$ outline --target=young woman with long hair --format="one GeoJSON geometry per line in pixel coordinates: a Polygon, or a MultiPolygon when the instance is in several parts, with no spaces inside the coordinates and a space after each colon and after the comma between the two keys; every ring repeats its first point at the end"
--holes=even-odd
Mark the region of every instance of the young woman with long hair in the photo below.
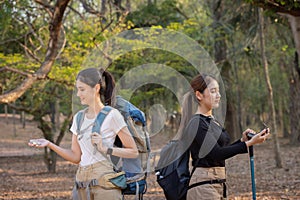
{"type": "MultiPolygon", "coordinates": [[[[106,154],[124,158],[136,158],[138,155],[138,151],[135,143],[120,112],[116,108],[109,112],[104,120],[100,130],[100,134],[92,133],[92,127],[99,112],[103,109],[105,105],[111,105],[113,100],[113,94],[115,83],[112,75],[108,72],[103,70],[99,70],[95,68],[88,68],[79,72],[76,79],[77,96],[80,98],[81,104],[86,106],[83,121],[79,133],[77,131],[77,126],[76,117],[78,113],[74,116],[72,125],[70,129],[73,134],[71,148],[67,149],[61,147],[45,139],[30,140],[29,145],[34,147],[41,148],[47,147],[54,151],[63,158],[71,162],[79,165],[76,175],[76,182],[87,183],[93,179],[97,179],[105,174],[113,172],[113,166],[107,158],[106,154]],[[113,146],[117,134],[121,141],[123,146],[124,147],[118,148],[113,146]],[[97,151],[95,151],[95,143],[96,145],[97,151]]],[[[105,189],[98,185],[88,188],[88,196],[86,188],[79,188],[78,191],[79,199],[115,199],[121,199],[121,189],[105,189]]]]}
{"type": "Polygon", "coordinates": [[[191,153],[192,160],[192,164],[195,169],[190,181],[190,186],[195,186],[188,190],[187,199],[190,200],[197,200],[202,199],[209,200],[226,199],[226,183],[225,160],[238,154],[247,153],[249,145],[250,146],[264,142],[269,135],[269,129],[264,129],[249,140],[246,133],[256,133],[251,129],[246,129],[242,134],[242,138],[231,144],[229,136],[225,129],[215,118],[213,114],[213,109],[218,108],[220,103],[221,97],[217,80],[213,77],[209,75],[203,75],[199,74],[192,79],[191,84],[192,91],[186,94],[182,112],[183,112],[183,125],[184,129],[183,134],[189,134],[196,135],[189,148],[191,153]],[[193,101],[196,105],[196,112],[193,108],[193,101]]]}

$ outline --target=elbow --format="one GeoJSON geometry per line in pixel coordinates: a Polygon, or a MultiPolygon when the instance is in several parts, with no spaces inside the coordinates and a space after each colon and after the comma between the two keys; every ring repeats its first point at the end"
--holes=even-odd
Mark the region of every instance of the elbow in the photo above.
{"type": "Polygon", "coordinates": [[[79,158],[74,158],[70,161],[74,164],[79,164],[81,160],[80,156],[79,158]]]}
{"type": "Polygon", "coordinates": [[[130,155],[130,158],[137,158],[139,155],[139,153],[137,149],[133,149],[130,155]]]}
{"type": "Polygon", "coordinates": [[[139,153],[137,149],[135,149],[134,154],[134,158],[137,158],[139,155],[139,153]]]}
{"type": "Polygon", "coordinates": [[[80,163],[80,160],[75,160],[71,163],[78,164],[80,163]]]}

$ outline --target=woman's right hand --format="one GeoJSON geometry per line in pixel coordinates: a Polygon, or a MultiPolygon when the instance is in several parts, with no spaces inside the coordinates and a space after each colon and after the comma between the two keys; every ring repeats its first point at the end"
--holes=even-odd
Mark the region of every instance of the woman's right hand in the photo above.
{"type": "Polygon", "coordinates": [[[269,137],[270,133],[270,129],[268,128],[266,129],[264,129],[260,132],[254,135],[250,140],[246,141],[246,144],[248,147],[253,145],[262,143],[269,137]]]}
{"type": "Polygon", "coordinates": [[[241,142],[245,142],[249,140],[247,134],[249,133],[253,133],[253,134],[257,133],[253,130],[248,128],[248,129],[245,130],[242,134],[241,142]]]}
{"type": "Polygon", "coordinates": [[[47,140],[43,138],[39,138],[41,139],[31,139],[28,143],[29,146],[38,148],[42,148],[48,146],[49,143],[51,143],[47,140]]]}

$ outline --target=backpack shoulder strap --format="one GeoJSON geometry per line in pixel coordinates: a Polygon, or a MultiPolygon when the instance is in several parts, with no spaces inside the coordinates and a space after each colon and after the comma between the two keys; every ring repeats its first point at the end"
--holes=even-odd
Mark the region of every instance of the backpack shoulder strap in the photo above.
{"type": "Polygon", "coordinates": [[[80,134],[80,130],[84,119],[85,113],[85,112],[87,108],[82,110],[80,110],[77,114],[76,119],[77,131],[76,129],[77,134],[80,134]]]}
{"type": "Polygon", "coordinates": [[[92,132],[95,132],[99,134],[100,132],[101,127],[104,120],[109,113],[113,108],[109,106],[104,106],[106,107],[103,107],[101,111],[98,114],[95,121],[94,125],[92,129],[92,132]]]}

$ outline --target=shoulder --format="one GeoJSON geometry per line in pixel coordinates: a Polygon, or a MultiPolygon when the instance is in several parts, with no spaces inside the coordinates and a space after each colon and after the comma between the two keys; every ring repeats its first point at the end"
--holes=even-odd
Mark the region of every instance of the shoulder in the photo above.
{"type": "Polygon", "coordinates": [[[86,109],[81,109],[83,110],[80,110],[76,113],[75,114],[73,117],[73,121],[75,121],[80,120],[83,116],[84,113],[86,109]]]}
{"type": "Polygon", "coordinates": [[[193,115],[189,122],[189,125],[206,125],[210,123],[211,119],[211,118],[205,116],[200,114],[197,114],[193,115]]]}
{"type": "Polygon", "coordinates": [[[114,119],[123,119],[123,117],[119,110],[115,108],[111,107],[110,106],[109,112],[107,116],[114,119]]]}
{"type": "Polygon", "coordinates": [[[187,128],[186,126],[188,132],[196,132],[200,130],[202,133],[202,129],[203,130],[207,131],[210,125],[210,123],[211,119],[205,116],[199,114],[195,114],[190,120],[187,126],[187,128]]]}

